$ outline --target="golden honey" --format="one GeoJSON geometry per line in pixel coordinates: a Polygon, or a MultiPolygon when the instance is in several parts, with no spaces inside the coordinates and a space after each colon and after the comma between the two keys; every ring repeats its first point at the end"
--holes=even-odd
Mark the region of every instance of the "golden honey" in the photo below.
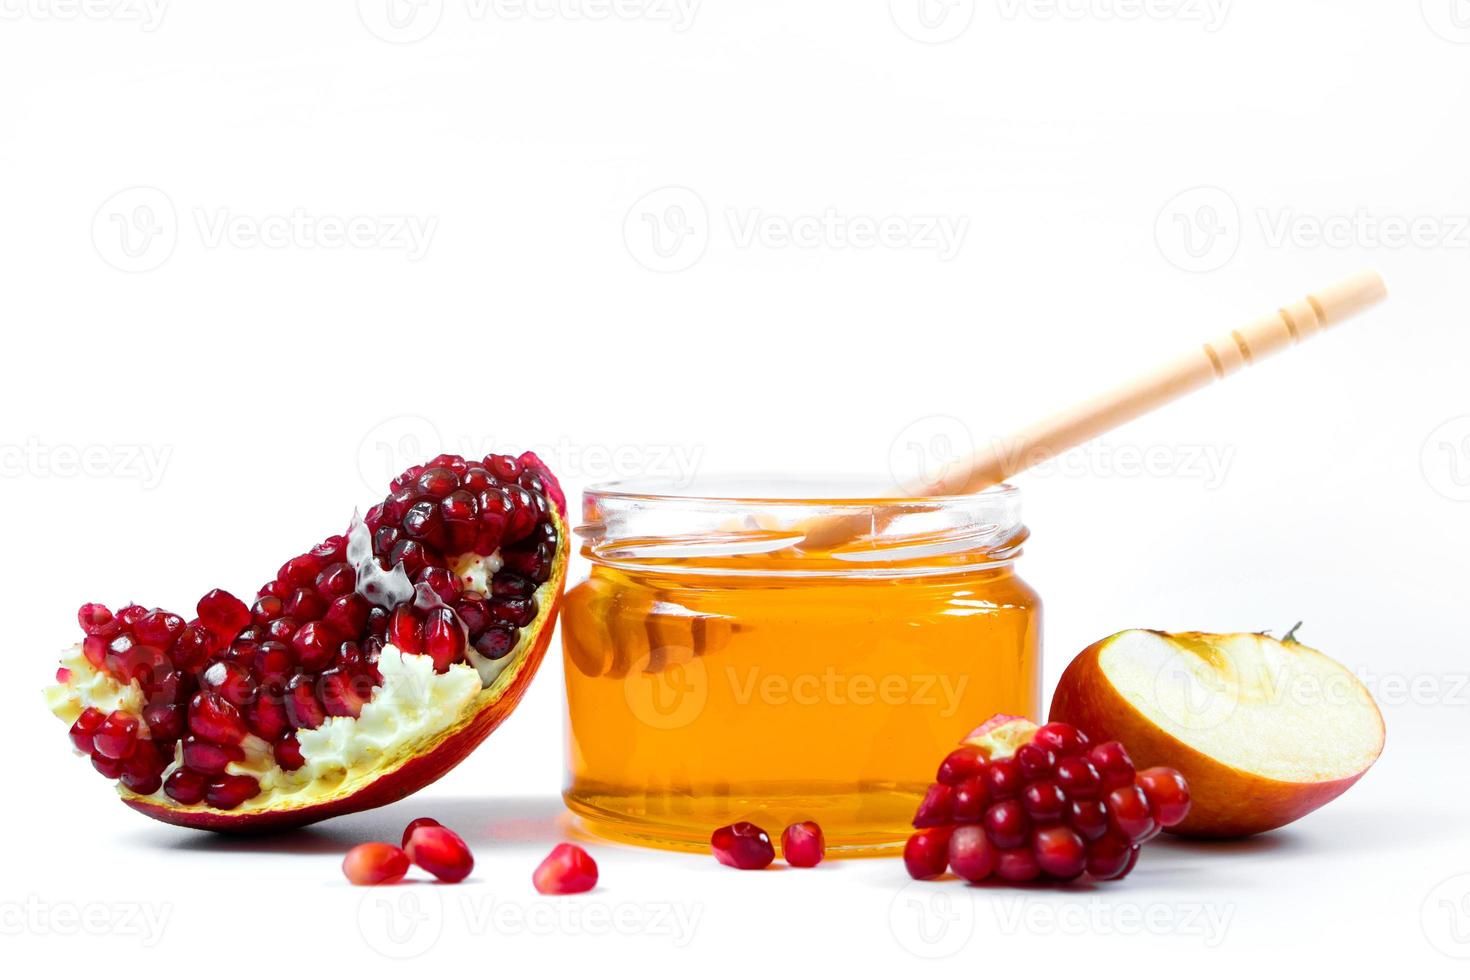
{"type": "Polygon", "coordinates": [[[1039,713],[1040,637],[1038,597],[1014,572],[1024,534],[1016,492],[1008,487],[941,501],[674,496],[615,486],[586,494],[583,554],[593,562],[590,577],[567,595],[562,616],[569,731],[566,803],[591,832],[614,839],[674,848],[706,848],[711,830],[737,820],[751,819],[776,836],[791,821],[816,819],[835,854],[878,853],[902,844],[915,808],[942,757],[972,728],[998,711],[1035,717],[1039,713]],[[857,516],[869,531],[856,540],[808,548],[803,529],[857,516]]]}

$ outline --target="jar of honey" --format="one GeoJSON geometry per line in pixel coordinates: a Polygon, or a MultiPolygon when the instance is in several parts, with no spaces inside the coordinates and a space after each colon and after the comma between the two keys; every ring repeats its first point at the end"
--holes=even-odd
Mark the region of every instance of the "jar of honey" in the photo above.
{"type": "Polygon", "coordinates": [[[626,482],[593,488],[583,496],[582,554],[592,562],[590,576],[566,596],[561,622],[568,714],[567,805],[589,831],[615,840],[681,849],[705,849],[715,827],[750,819],[776,836],[786,824],[811,818],[821,824],[833,856],[881,853],[901,846],[938,761],[976,725],[1000,711],[1037,718],[1040,707],[1040,602],[1013,567],[1026,537],[1017,490],[1005,485],[967,496],[906,499],[866,496],[856,484],[835,488],[790,481],[740,485],[724,481],[688,489],[626,482]]]}

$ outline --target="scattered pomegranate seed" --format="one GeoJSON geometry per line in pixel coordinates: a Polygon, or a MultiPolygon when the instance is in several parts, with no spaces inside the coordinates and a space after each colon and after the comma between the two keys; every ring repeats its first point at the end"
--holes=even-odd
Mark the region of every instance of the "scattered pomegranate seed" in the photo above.
{"type": "Polygon", "coordinates": [[[1189,811],[1189,786],[1177,771],[1162,767],[1136,773],[1124,747],[1116,741],[1091,747],[1086,733],[1060,722],[1039,727],[1006,715],[976,729],[968,743],[948,754],[914,815],[915,831],[905,847],[905,862],[911,877],[930,878],[942,875],[946,867],[971,883],[994,878],[1009,882],[1068,881],[1087,873],[1097,880],[1112,880],[1128,874],[1136,863],[1140,845],[1164,828],[1181,822],[1189,811]]]}
{"type": "Polygon", "coordinates": [[[122,711],[114,711],[106,718],[93,736],[94,749],[97,754],[113,760],[124,760],[134,751],[137,743],[139,723],[137,718],[122,711]]]}
{"type": "Polygon", "coordinates": [[[533,884],[537,891],[544,895],[558,895],[582,893],[591,890],[598,882],[598,869],[596,863],[581,847],[568,843],[557,844],[533,873],[533,884]]]}
{"type": "Polygon", "coordinates": [[[769,866],[774,859],[774,848],[768,835],[764,830],[750,822],[739,822],[714,830],[710,842],[714,854],[721,864],[743,870],[758,870],[769,866]]]}
{"type": "Polygon", "coordinates": [[[1165,767],[1153,767],[1138,774],[1138,783],[1149,803],[1151,812],[1160,827],[1172,827],[1183,821],[1190,810],[1191,798],[1188,784],[1177,770],[1165,767]]]}
{"type": "Polygon", "coordinates": [[[449,882],[458,882],[470,875],[474,865],[473,857],[466,843],[456,833],[442,826],[419,826],[409,837],[405,849],[410,860],[439,879],[449,882]]]}
{"type": "Polygon", "coordinates": [[[782,835],[781,854],[786,863],[793,867],[807,868],[814,867],[821,863],[825,856],[825,842],[823,833],[819,825],[812,821],[805,821],[787,826],[782,835]]]}
{"type": "Polygon", "coordinates": [[[400,848],[390,844],[374,842],[357,845],[348,852],[342,864],[344,874],[352,884],[366,886],[395,883],[401,880],[409,870],[410,864],[408,855],[400,848]]]}
{"type": "Polygon", "coordinates": [[[442,826],[439,821],[426,817],[421,817],[413,820],[406,827],[402,835],[401,842],[406,849],[411,834],[420,827],[437,827],[442,826]]]}
{"type": "Polygon", "coordinates": [[[953,829],[948,827],[920,829],[907,840],[904,851],[904,862],[911,877],[922,880],[938,877],[944,873],[948,865],[948,849],[953,829]]]}

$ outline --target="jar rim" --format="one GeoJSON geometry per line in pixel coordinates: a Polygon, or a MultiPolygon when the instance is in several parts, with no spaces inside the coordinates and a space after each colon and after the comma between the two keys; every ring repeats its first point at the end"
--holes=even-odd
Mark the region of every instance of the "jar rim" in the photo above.
{"type": "Polygon", "coordinates": [[[912,505],[964,505],[1012,500],[1020,496],[1020,488],[1008,483],[1001,483],[970,494],[914,495],[893,492],[892,482],[869,476],[811,477],[719,475],[684,481],[636,478],[597,483],[584,489],[584,500],[590,497],[651,501],[707,502],[713,504],[789,505],[868,508],[875,506],[912,505]],[[745,487],[753,489],[714,490],[719,486],[745,487]],[[826,488],[825,492],[814,489],[796,493],[802,487],[826,488]],[[860,488],[861,492],[839,492],[844,488],[860,488]],[[695,491],[704,487],[712,487],[702,492],[695,491]]]}

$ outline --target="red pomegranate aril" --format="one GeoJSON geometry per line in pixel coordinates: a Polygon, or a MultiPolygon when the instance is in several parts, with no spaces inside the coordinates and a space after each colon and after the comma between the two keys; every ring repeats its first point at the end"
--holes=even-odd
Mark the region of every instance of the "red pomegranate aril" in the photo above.
{"type": "Polygon", "coordinates": [[[406,654],[417,654],[423,652],[423,624],[411,606],[401,605],[394,611],[390,620],[388,640],[402,652],[406,654]]]}
{"type": "Polygon", "coordinates": [[[139,619],[132,629],[135,636],[141,643],[160,648],[167,648],[184,627],[184,622],[180,616],[156,608],[139,619]]]}
{"type": "Polygon", "coordinates": [[[443,602],[447,603],[455,601],[458,597],[458,585],[454,576],[447,568],[431,567],[423,570],[415,579],[415,583],[427,586],[443,602]]]}
{"type": "Polygon", "coordinates": [[[977,776],[962,783],[954,789],[952,808],[952,822],[958,824],[968,824],[981,822],[988,803],[988,790],[982,777],[977,776]]]}
{"type": "Polygon", "coordinates": [[[474,643],[476,651],[485,658],[492,661],[501,659],[508,655],[515,647],[518,637],[515,630],[504,627],[490,627],[474,643]]]}
{"type": "Polygon", "coordinates": [[[1064,793],[1051,781],[1042,781],[1027,785],[1020,798],[1027,814],[1033,823],[1038,824],[1054,823],[1060,819],[1066,810],[1068,801],[1064,793]]]}
{"type": "Polygon", "coordinates": [[[286,643],[291,643],[294,636],[300,628],[301,623],[292,616],[283,616],[270,622],[266,628],[266,639],[286,643]]]}
{"type": "Polygon", "coordinates": [[[1109,811],[1105,803],[1099,800],[1072,800],[1067,817],[1067,823],[1087,840],[1092,841],[1101,838],[1108,830],[1110,826],[1109,811]]]}
{"type": "Polygon", "coordinates": [[[1055,767],[1054,780],[1070,799],[1092,799],[1098,796],[1102,789],[1101,777],[1096,768],[1086,758],[1079,756],[1072,756],[1061,759],[1055,767]]]}
{"type": "Polygon", "coordinates": [[[1059,757],[1078,754],[1085,751],[1089,743],[1087,736],[1071,725],[1059,722],[1053,722],[1040,727],[1032,737],[1032,744],[1050,749],[1059,757]]]}
{"type": "Polygon", "coordinates": [[[711,845],[714,855],[721,864],[743,870],[758,870],[769,866],[774,859],[774,848],[767,833],[753,823],[742,821],[716,829],[711,836],[711,845]]]}
{"type": "Polygon", "coordinates": [[[1028,782],[1046,779],[1051,776],[1056,764],[1056,757],[1054,752],[1046,747],[1034,744],[1020,746],[1014,757],[1024,780],[1028,782]]]}
{"type": "Polygon", "coordinates": [[[349,851],[343,861],[343,873],[353,885],[369,886],[399,882],[411,868],[409,858],[403,850],[390,844],[375,842],[358,845],[349,851]]]}
{"type": "Polygon", "coordinates": [[[296,672],[297,663],[294,651],[289,645],[277,641],[269,640],[258,644],[255,667],[262,679],[284,681],[296,672]]]}
{"type": "Polygon", "coordinates": [[[273,747],[273,756],[279,766],[286,771],[297,771],[306,764],[297,737],[293,734],[285,737],[275,743],[273,747]]]}
{"type": "Polygon", "coordinates": [[[335,598],[327,609],[322,621],[336,636],[361,636],[367,623],[372,606],[364,597],[354,591],[348,594],[335,598]]]}
{"type": "Polygon", "coordinates": [[[983,821],[986,832],[992,842],[999,849],[1011,849],[1019,847],[1026,842],[1030,829],[1030,823],[1020,802],[1013,800],[1004,800],[993,805],[986,811],[983,821]]]}
{"type": "Polygon", "coordinates": [[[937,782],[947,785],[955,786],[968,779],[982,775],[986,765],[985,758],[977,746],[962,746],[950,753],[941,763],[936,775],[937,782]]]}
{"type": "Polygon", "coordinates": [[[125,625],[130,627],[134,625],[144,616],[150,611],[146,608],[136,604],[131,604],[118,611],[117,618],[125,625]]]}
{"type": "Polygon", "coordinates": [[[1135,864],[1140,849],[1124,836],[1114,833],[1110,833],[1089,844],[1087,850],[1086,872],[1092,877],[1099,880],[1115,880],[1125,876],[1135,864]]]}
{"type": "Polygon", "coordinates": [[[402,835],[401,841],[402,845],[406,847],[408,842],[414,831],[421,827],[437,827],[442,826],[439,821],[426,817],[421,817],[413,820],[406,827],[402,835]]]}
{"type": "Polygon", "coordinates": [[[206,787],[206,777],[202,774],[181,768],[176,770],[165,780],[163,790],[165,794],[175,801],[186,806],[197,804],[203,800],[206,787]]]}
{"type": "Polygon", "coordinates": [[[316,555],[302,555],[288,561],[279,569],[276,579],[292,589],[302,588],[313,584],[325,563],[316,555]]]}
{"type": "Polygon", "coordinates": [[[537,892],[544,895],[559,895],[583,893],[592,889],[598,882],[598,869],[594,860],[579,846],[567,842],[556,845],[533,873],[533,884],[537,892]]]}
{"type": "Polygon", "coordinates": [[[823,831],[815,821],[803,821],[788,826],[782,833],[781,854],[786,863],[792,867],[805,868],[814,867],[821,863],[825,856],[825,841],[823,831]]]}
{"type": "Polygon", "coordinates": [[[182,742],[182,760],[184,765],[191,770],[211,776],[223,774],[230,762],[242,760],[244,756],[238,747],[224,747],[196,737],[187,737],[182,742]]]}
{"type": "Polygon", "coordinates": [[[236,663],[222,660],[213,663],[204,671],[202,679],[205,686],[238,709],[254,701],[256,693],[256,686],[247,669],[236,663]]]}
{"type": "Polygon", "coordinates": [[[68,731],[74,745],[79,752],[90,756],[94,750],[93,738],[108,716],[95,707],[86,707],[68,731]]]}
{"type": "Polygon", "coordinates": [[[994,873],[998,855],[997,850],[988,838],[982,826],[969,825],[956,828],[951,836],[947,851],[948,866],[956,875],[972,883],[984,881],[994,873]]]}
{"type": "Polygon", "coordinates": [[[915,828],[925,828],[952,824],[954,787],[937,783],[930,786],[918,808],[912,822],[915,828]]]}
{"type": "Polygon", "coordinates": [[[948,866],[948,850],[953,828],[947,827],[935,827],[919,830],[907,840],[904,850],[904,862],[909,875],[916,880],[925,880],[943,876],[948,866]]]}
{"type": "Polygon", "coordinates": [[[1018,847],[1013,849],[1001,850],[996,858],[996,873],[999,878],[1010,883],[1023,883],[1036,880],[1041,874],[1041,869],[1031,847],[1018,847]]]}
{"type": "Polygon", "coordinates": [[[1013,758],[991,760],[985,771],[989,798],[996,801],[1014,798],[1025,785],[1018,766],[1013,758]]]}
{"type": "Polygon", "coordinates": [[[154,741],[141,740],[125,762],[121,781],[126,788],[139,795],[150,795],[158,790],[162,784],[161,774],[170,760],[166,760],[154,741]]]}
{"type": "Polygon", "coordinates": [[[524,628],[533,622],[537,614],[537,606],[534,598],[510,598],[497,600],[490,604],[490,614],[496,621],[520,628],[524,628]]]}
{"type": "Polygon", "coordinates": [[[463,656],[466,645],[465,635],[453,611],[448,608],[437,608],[430,612],[423,628],[423,652],[433,659],[436,672],[443,673],[463,656]]]}
{"type": "Polygon", "coordinates": [[[243,775],[225,775],[208,783],[205,793],[205,798],[209,805],[219,810],[232,810],[258,794],[260,789],[258,781],[253,776],[243,775]]]}
{"type": "Polygon", "coordinates": [[[1158,832],[1159,826],[1152,814],[1148,799],[1141,788],[1135,785],[1114,790],[1107,797],[1113,828],[1136,844],[1148,840],[1158,832]]]}
{"type": "Polygon", "coordinates": [[[81,606],[78,612],[78,621],[85,634],[90,637],[102,635],[110,631],[113,626],[114,618],[112,613],[104,604],[88,603],[81,606]]]}
{"type": "Polygon", "coordinates": [[[133,753],[138,741],[139,722],[137,717],[121,711],[114,711],[106,717],[93,736],[93,744],[95,753],[108,759],[123,760],[133,753]]]}
{"type": "Polygon", "coordinates": [[[94,667],[99,669],[103,668],[108,651],[108,639],[106,635],[87,636],[82,643],[82,650],[85,657],[94,667]]]}
{"type": "Polygon", "coordinates": [[[292,727],[299,729],[314,729],[321,726],[326,719],[325,709],[316,695],[312,678],[303,674],[298,674],[289,681],[284,706],[292,727]]]}
{"type": "Polygon", "coordinates": [[[299,622],[304,622],[317,619],[326,613],[327,601],[315,591],[309,588],[300,588],[293,591],[286,599],[285,612],[287,616],[299,622]]]}
{"type": "Polygon", "coordinates": [[[203,739],[223,745],[238,745],[247,734],[247,729],[237,708],[215,692],[200,691],[190,701],[188,716],[189,730],[203,739]]]}
{"type": "Polygon", "coordinates": [[[1120,742],[1111,741],[1094,747],[1087,753],[1087,757],[1099,773],[1104,793],[1131,785],[1135,779],[1135,768],[1126,750],[1120,742]]]}
{"type": "Polygon", "coordinates": [[[251,611],[251,618],[254,623],[263,626],[284,615],[284,600],[274,596],[267,595],[258,597],[251,611]]]}
{"type": "Polygon", "coordinates": [[[359,717],[363,707],[371,698],[371,686],[362,679],[334,668],[323,672],[320,676],[321,702],[327,715],[333,717],[359,717]]]}
{"type": "Polygon", "coordinates": [[[111,780],[116,780],[120,778],[124,770],[124,764],[123,760],[109,758],[100,754],[94,754],[91,759],[94,769],[105,778],[111,780]]]}
{"type": "Polygon", "coordinates": [[[157,740],[167,742],[177,741],[184,734],[186,722],[183,706],[175,704],[153,705],[144,709],[143,719],[149,730],[151,737],[157,740]]]}
{"type": "Polygon", "coordinates": [[[317,592],[328,601],[353,593],[356,583],[356,574],[350,566],[343,562],[337,562],[327,567],[318,575],[315,585],[317,592]]]}
{"type": "Polygon", "coordinates": [[[1077,878],[1084,872],[1087,858],[1086,842],[1077,832],[1067,826],[1055,825],[1041,828],[1033,839],[1033,849],[1038,865],[1042,871],[1053,878],[1065,881],[1077,878]]]}
{"type": "Polygon", "coordinates": [[[1138,774],[1137,781],[1149,803],[1152,814],[1160,827],[1167,828],[1177,825],[1185,819],[1191,807],[1191,797],[1189,787],[1183,776],[1176,770],[1166,767],[1153,767],[1138,774]]]}
{"type": "Polygon", "coordinates": [[[464,841],[452,831],[442,826],[420,826],[410,835],[405,850],[413,863],[441,880],[452,882],[461,881],[472,872],[474,864],[473,856],[464,841]]]}
{"type": "Polygon", "coordinates": [[[217,589],[209,592],[199,600],[196,610],[201,624],[223,642],[229,642],[251,622],[251,612],[240,599],[228,592],[217,589]]]}
{"type": "Polygon", "coordinates": [[[521,465],[513,456],[498,454],[485,457],[485,466],[496,478],[504,482],[512,482],[520,476],[523,470],[521,465]]]}

